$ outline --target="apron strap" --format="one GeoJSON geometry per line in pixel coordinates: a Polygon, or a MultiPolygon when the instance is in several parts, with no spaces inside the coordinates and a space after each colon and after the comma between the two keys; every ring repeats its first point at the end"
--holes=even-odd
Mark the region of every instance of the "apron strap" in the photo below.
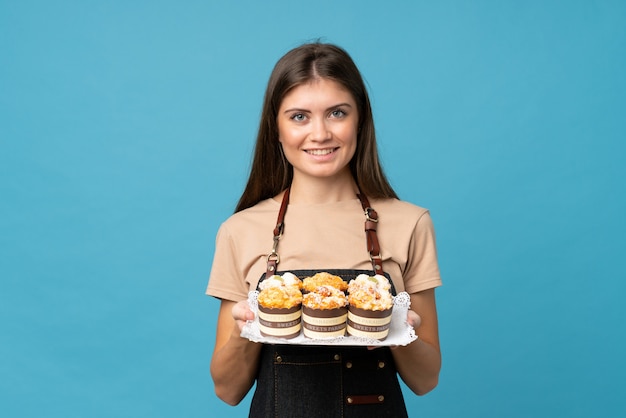
{"type": "Polygon", "coordinates": [[[278,241],[282,236],[284,229],[284,219],[289,200],[290,188],[287,188],[284,192],[278,216],[276,226],[273,231],[273,247],[271,252],[267,258],[267,263],[266,278],[267,278],[275,274],[277,270],[277,266],[280,261],[280,258],[277,252],[278,241]]]}
{"type": "Polygon", "coordinates": [[[380,252],[380,247],[377,234],[378,213],[371,207],[367,197],[363,194],[357,194],[363,208],[366,220],[365,221],[365,230],[367,242],[367,249],[370,253],[370,257],[375,274],[383,274],[382,263],[382,258],[380,252]]]}
{"type": "MultiPolygon", "coordinates": [[[[376,233],[378,220],[378,213],[371,207],[367,197],[363,194],[357,194],[363,208],[365,216],[365,228],[367,249],[370,254],[374,274],[383,274],[382,263],[382,258],[380,252],[380,247],[376,233]]],[[[277,252],[278,243],[284,231],[284,219],[288,204],[290,188],[287,188],[284,193],[278,215],[276,226],[273,231],[273,247],[271,252],[267,257],[267,264],[266,277],[270,277],[276,273],[280,258],[277,252]]]]}

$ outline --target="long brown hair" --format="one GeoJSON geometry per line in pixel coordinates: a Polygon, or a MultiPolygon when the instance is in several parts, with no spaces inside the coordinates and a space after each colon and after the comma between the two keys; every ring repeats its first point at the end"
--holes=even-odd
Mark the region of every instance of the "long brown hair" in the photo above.
{"type": "Polygon", "coordinates": [[[293,177],[293,168],[284,157],[278,138],[278,128],[277,117],[280,106],[285,95],[293,88],[319,78],[330,79],[343,85],[352,95],[357,103],[359,118],[359,130],[355,154],[350,162],[350,169],[360,191],[370,198],[398,198],[385,176],[379,161],[373,119],[369,97],[359,70],[346,51],[335,45],[316,42],[305,44],[290,51],[277,62],[271,74],[266,90],[251,170],[246,187],[237,205],[235,213],[248,208],[263,200],[275,196],[290,185],[293,177]]]}

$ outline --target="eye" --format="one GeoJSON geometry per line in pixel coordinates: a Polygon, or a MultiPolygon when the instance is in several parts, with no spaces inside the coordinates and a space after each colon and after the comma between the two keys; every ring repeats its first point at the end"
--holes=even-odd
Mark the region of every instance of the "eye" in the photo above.
{"type": "Polygon", "coordinates": [[[336,109],[331,112],[331,117],[338,118],[342,118],[346,116],[346,112],[340,109],[336,109]]]}
{"type": "Polygon", "coordinates": [[[305,120],[306,118],[306,116],[302,113],[294,113],[290,118],[295,121],[297,122],[301,122],[305,120]]]}

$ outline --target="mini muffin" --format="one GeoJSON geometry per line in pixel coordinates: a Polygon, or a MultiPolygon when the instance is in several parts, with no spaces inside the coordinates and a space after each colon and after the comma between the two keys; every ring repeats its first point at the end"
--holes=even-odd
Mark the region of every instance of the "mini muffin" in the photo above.
{"type": "Polygon", "coordinates": [[[348,285],[348,283],[338,276],[336,276],[326,272],[320,272],[310,277],[306,277],[303,281],[303,292],[312,292],[320,286],[331,286],[337,289],[346,292],[348,285]]]}
{"type": "Polygon", "coordinates": [[[390,292],[391,285],[386,277],[381,275],[369,276],[363,274],[350,281],[348,288],[348,294],[349,308],[347,326],[348,335],[383,340],[387,337],[391,320],[391,316],[393,308],[393,298],[390,292]]]}
{"type": "Polygon", "coordinates": [[[307,293],[303,296],[302,309],[303,332],[306,337],[314,339],[320,339],[345,336],[347,313],[347,297],[343,291],[329,285],[322,285],[307,293]]]}
{"type": "Polygon", "coordinates": [[[265,336],[288,338],[293,338],[299,335],[301,330],[301,307],[302,303],[301,282],[296,276],[290,273],[286,273],[281,276],[275,275],[270,277],[259,284],[258,307],[259,326],[261,334],[265,336]]]}

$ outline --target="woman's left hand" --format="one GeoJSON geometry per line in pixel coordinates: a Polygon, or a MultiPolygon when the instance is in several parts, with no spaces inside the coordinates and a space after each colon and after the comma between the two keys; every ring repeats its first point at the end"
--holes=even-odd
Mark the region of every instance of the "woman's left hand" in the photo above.
{"type": "Polygon", "coordinates": [[[407,323],[413,327],[415,329],[417,329],[421,324],[421,318],[417,313],[412,310],[408,310],[407,315],[407,323]]]}
{"type": "MultiPolygon", "coordinates": [[[[415,329],[416,329],[420,326],[421,322],[421,317],[415,312],[411,310],[408,310],[407,314],[407,318],[406,322],[415,329]]],[[[368,346],[368,349],[372,350],[380,347],[376,346],[368,346]]],[[[389,348],[394,349],[398,347],[397,345],[391,345],[389,348]]]]}

